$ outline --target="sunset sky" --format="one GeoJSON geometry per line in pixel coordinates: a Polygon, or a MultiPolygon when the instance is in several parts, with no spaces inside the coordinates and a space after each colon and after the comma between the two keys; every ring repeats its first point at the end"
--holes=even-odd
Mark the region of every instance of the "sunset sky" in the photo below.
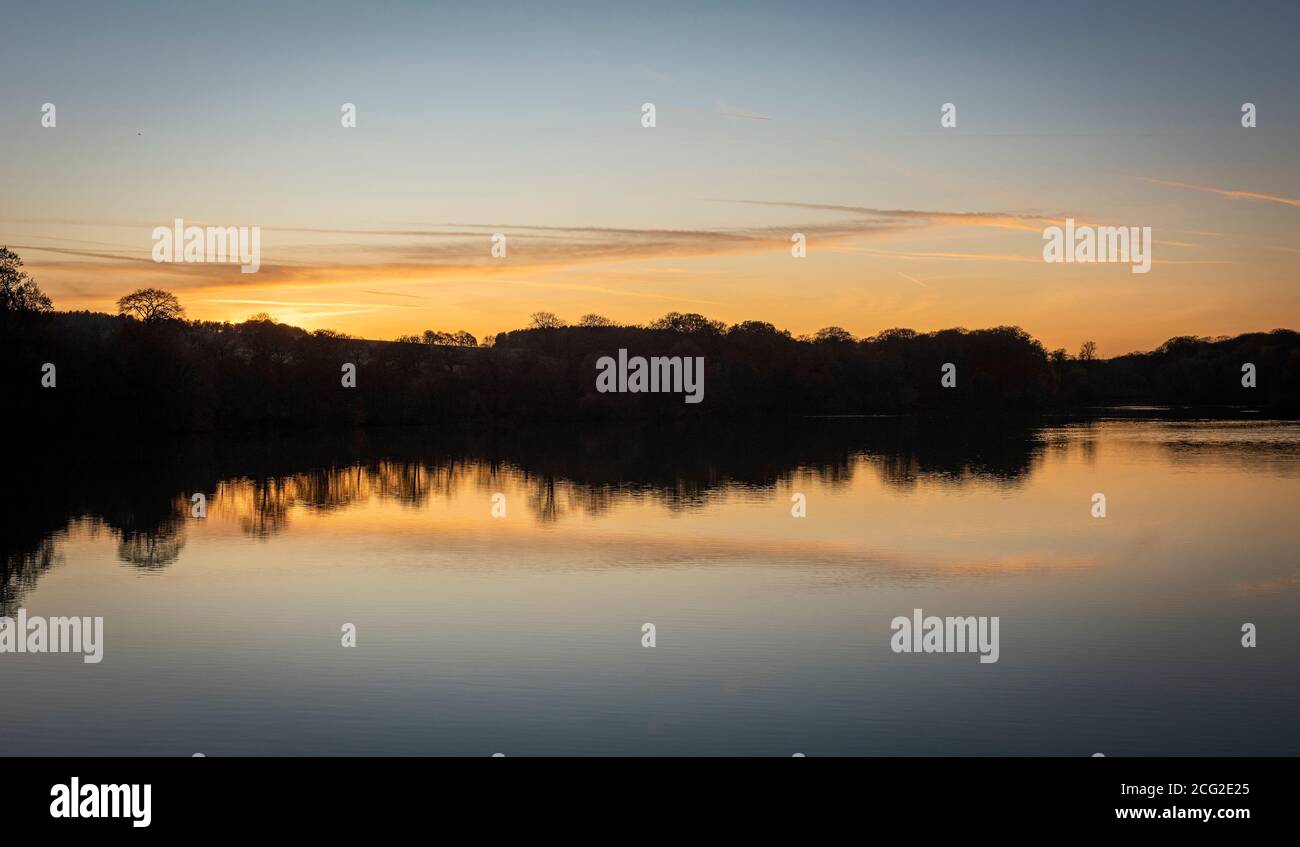
{"type": "Polygon", "coordinates": [[[861,336],[899,325],[924,330],[1018,324],[1054,349],[1095,338],[1104,357],[1156,346],[1172,335],[1219,335],[1300,325],[1300,59],[1294,44],[1300,13],[1297,3],[1250,3],[1250,14],[1223,3],[1083,3],[1062,7],[1007,3],[653,4],[627,11],[614,4],[220,3],[116,4],[43,2],[5,9],[0,60],[0,242],[16,251],[58,308],[114,311],[116,298],[143,285],[175,290],[191,318],[237,321],[263,310],[285,322],[382,339],[430,328],[483,335],[524,325],[540,309],[574,320],[588,311],[639,324],[671,311],[695,311],[723,321],[766,320],[798,334],[838,324],[861,336]],[[1155,259],[1149,274],[1132,274],[1128,264],[1056,265],[1042,261],[1043,228],[1069,216],[1083,223],[1152,227],[1155,259]],[[154,264],[152,229],[182,217],[188,224],[262,227],[261,271],[243,275],[235,265],[154,264]],[[1241,127],[1241,103],[1257,104],[1258,127],[1241,127]],[[957,128],[940,128],[940,106],[957,105],[957,128]],[[791,234],[807,235],[808,258],[790,256],[791,234]],[[356,103],[357,128],[340,126],[342,103],[356,103]],[[507,235],[508,257],[491,257],[491,235],[507,235]],[[56,104],[57,127],[41,127],[42,103],[56,104]],[[643,102],[657,105],[657,127],[641,126],[643,102]]]}

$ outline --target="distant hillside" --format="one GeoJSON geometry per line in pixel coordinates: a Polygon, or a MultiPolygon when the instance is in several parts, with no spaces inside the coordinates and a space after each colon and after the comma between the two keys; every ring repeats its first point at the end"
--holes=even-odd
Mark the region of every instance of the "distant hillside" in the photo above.
{"type": "Polygon", "coordinates": [[[1048,351],[1016,327],[919,333],[896,328],[859,341],[842,333],[800,340],[763,322],[726,326],[692,315],[659,322],[660,329],[604,326],[520,330],[498,334],[495,345],[487,348],[360,340],[260,320],[234,325],[170,320],[148,323],[101,313],[0,314],[0,384],[20,423],[37,428],[109,428],[142,430],[211,430],[256,427],[324,427],[485,419],[587,419],[785,416],[967,410],[1033,410],[1105,403],[1244,406],[1290,415],[1300,407],[1300,334],[1286,329],[1226,339],[1174,338],[1153,352],[1086,362],[1048,351]],[[620,347],[630,356],[704,357],[703,403],[686,404],[681,393],[602,393],[597,390],[597,361],[603,356],[617,357],[620,347]],[[1258,388],[1242,387],[1243,364],[1254,364],[1258,388]],[[344,363],[356,365],[356,387],[341,384],[344,363]],[[54,364],[55,388],[42,388],[43,364],[54,364]],[[945,363],[955,365],[955,388],[940,384],[945,363]]]}

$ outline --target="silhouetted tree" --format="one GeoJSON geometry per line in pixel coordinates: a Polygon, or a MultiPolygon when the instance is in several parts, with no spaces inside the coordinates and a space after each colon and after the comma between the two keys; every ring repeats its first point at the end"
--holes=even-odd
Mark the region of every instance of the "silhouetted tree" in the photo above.
{"type": "Polygon", "coordinates": [[[1078,357],[1079,361],[1094,361],[1097,357],[1097,345],[1095,341],[1089,340],[1085,340],[1081,346],[1078,357]]]}
{"type": "Polygon", "coordinates": [[[578,326],[585,327],[606,327],[613,326],[614,322],[608,318],[602,315],[594,313],[589,313],[584,315],[579,319],[578,326]]]}
{"type": "Polygon", "coordinates": [[[564,327],[566,323],[552,312],[534,312],[530,317],[530,328],[539,329],[551,329],[564,327]]]}
{"type": "Polygon", "coordinates": [[[743,321],[730,327],[727,332],[728,336],[772,337],[779,336],[785,338],[790,338],[789,332],[785,330],[779,330],[769,322],[761,321],[743,321]]]}
{"type": "Polygon", "coordinates": [[[6,247],[0,247],[0,312],[52,312],[52,303],[30,276],[21,270],[23,263],[20,257],[6,247]]]}
{"type": "Polygon", "coordinates": [[[851,333],[839,326],[830,326],[818,330],[813,336],[813,340],[818,343],[852,343],[856,340],[851,333]]]}
{"type": "Polygon", "coordinates": [[[164,290],[153,288],[143,288],[124,296],[117,301],[119,314],[131,316],[145,322],[180,319],[184,317],[184,309],[175,295],[164,290]]]}
{"type": "Polygon", "coordinates": [[[697,334],[718,335],[722,333],[726,326],[720,321],[711,320],[697,313],[686,313],[670,312],[663,317],[649,324],[649,329],[663,330],[687,334],[697,334]]]}
{"type": "MultiPolygon", "coordinates": [[[[474,347],[478,346],[477,340],[473,334],[463,330],[454,333],[431,330],[425,330],[421,337],[410,336],[418,342],[422,341],[424,344],[442,346],[474,347]]],[[[404,337],[398,340],[404,340],[404,337]]]]}

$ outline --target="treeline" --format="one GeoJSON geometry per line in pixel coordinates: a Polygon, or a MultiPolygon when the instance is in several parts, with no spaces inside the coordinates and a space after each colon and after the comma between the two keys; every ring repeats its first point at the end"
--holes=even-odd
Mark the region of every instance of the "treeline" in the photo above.
{"type": "Polygon", "coordinates": [[[1293,416],[1300,411],[1300,334],[1291,330],[1281,329],[1212,339],[1188,336],[1172,338],[1150,353],[1133,353],[1102,361],[1074,361],[1057,363],[1061,378],[1057,401],[1074,405],[1151,403],[1179,406],[1247,406],[1293,416]],[[1254,387],[1245,387],[1248,380],[1254,387]]]}
{"type": "Polygon", "coordinates": [[[647,327],[600,325],[563,326],[543,320],[534,328],[501,333],[487,346],[470,346],[473,337],[434,333],[393,342],[359,340],[325,330],[310,332],[262,318],[239,324],[142,319],[85,312],[0,312],[0,358],[6,406],[19,422],[38,427],[168,430],[217,430],[267,426],[322,427],[512,418],[533,420],[785,416],[979,410],[1037,410],[1109,403],[1244,406],[1293,415],[1300,397],[1300,334],[1286,329],[1222,339],[1176,338],[1151,352],[1098,361],[1049,351],[1017,326],[922,333],[896,328],[862,340],[834,327],[802,339],[760,321],[726,326],[698,315],[671,314],[647,327]],[[681,393],[600,393],[596,387],[597,360],[622,348],[631,356],[704,357],[704,402],[686,405],[681,393]],[[1243,365],[1254,365],[1255,388],[1243,388],[1243,365]],[[355,365],[355,387],[344,387],[346,364],[355,365]],[[942,384],[946,364],[949,368],[951,388],[942,384]]]}

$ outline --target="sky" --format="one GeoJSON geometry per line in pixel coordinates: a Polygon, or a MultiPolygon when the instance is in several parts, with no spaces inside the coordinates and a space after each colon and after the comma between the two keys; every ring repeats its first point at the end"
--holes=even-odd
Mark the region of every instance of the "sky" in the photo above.
{"type": "Polygon", "coordinates": [[[287,323],[381,339],[433,329],[483,335],[526,325],[531,312],[551,311],[572,322],[590,311],[632,324],[682,310],[729,322],[764,320],[798,334],[837,324],[862,337],[900,325],[922,331],[1018,324],[1052,349],[1095,339],[1103,357],[1152,348],[1169,338],[1300,327],[1300,55],[1294,47],[1300,12],[1296,3],[1010,3],[654,3],[627,9],[611,3],[54,3],[7,7],[0,60],[0,242],[16,251],[58,309],[116,310],[116,298],[145,285],[175,291],[192,319],[238,321],[261,311],[287,323]],[[1124,264],[1054,264],[1043,261],[1043,229],[1071,217],[1083,225],[1152,227],[1154,263],[1145,275],[1124,264]],[[261,227],[261,268],[246,275],[236,265],[153,262],[153,230],[179,218],[192,225],[261,227]],[[942,104],[956,105],[956,127],[940,126],[942,104]],[[1255,103],[1257,126],[1241,126],[1244,102],[1255,103]],[[356,105],[356,127],[342,126],[342,103],[356,105]],[[791,256],[792,234],[806,236],[807,256],[791,256]],[[642,104],[654,103],[656,126],[642,126],[642,104]],[[56,126],[42,126],[44,103],[56,106],[56,126]],[[491,255],[496,233],[506,236],[506,256],[491,255]]]}

